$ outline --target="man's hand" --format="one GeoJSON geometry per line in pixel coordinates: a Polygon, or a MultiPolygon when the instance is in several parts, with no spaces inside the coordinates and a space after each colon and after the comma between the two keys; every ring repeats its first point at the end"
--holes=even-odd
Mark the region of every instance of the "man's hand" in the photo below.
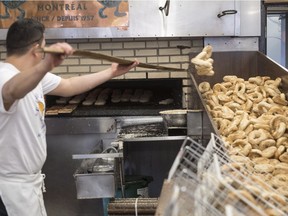
{"type": "Polygon", "coordinates": [[[116,63],[112,63],[111,66],[111,70],[112,76],[113,78],[119,76],[120,76],[126,73],[137,66],[139,63],[138,59],[137,61],[136,59],[132,64],[128,65],[123,65],[116,63]]]}
{"type": "Polygon", "coordinates": [[[46,57],[42,60],[44,61],[43,63],[47,65],[48,71],[50,71],[55,67],[56,67],[61,64],[66,57],[73,54],[74,50],[68,43],[57,43],[50,46],[48,47],[55,50],[58,50],[63,51],[63,54],[58,54],[46,53],[45,56],[46,57]]]}

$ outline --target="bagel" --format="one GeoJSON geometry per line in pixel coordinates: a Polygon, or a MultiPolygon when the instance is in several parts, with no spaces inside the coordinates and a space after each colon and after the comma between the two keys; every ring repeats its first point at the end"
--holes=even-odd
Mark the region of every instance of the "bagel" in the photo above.
{"type": "Polygon", "coordinates": [[[268,111],[269,114],[275,115],[279,114],[280,115],[284,115],[284,113],[283,109],[278,106],[272,106],[268,111]]]}
{"type": "Polygon", "coordinates": [[[262,151],[258,149],[252,149],[249,154],[248,157],[252,159],[260,157],[262,157],[262,151]]]}
{"type": "Polygon", "coordinates": [[[197,66],[200,66],[204,68],[211,68],[212,66],[213,65],[209,62],[198,57],[199,56],[203,54],[205,52],[200,52],[202,53],[199,53],[196,57],[191,59],[191,63],[192,63],[197,66]]]}
{"type": "Polygon", "coordinates": [[[256,145],[260,144],[260,142],[266,139],[267,139],[267,137],[266,133],[264,133],[262,129],[257,129],[259,130],[254,130],[249,133],[248,138],[249,143],[253,144],[251,145],[256,145]]]}
{"type": "Polygon", "coordinates": [[[243,131],[247,128],[250,123],[249,117],[247,113],[245,112],[244,112],[241,117],[241,121],[239,125],[239,130],[243,130],[243,131]]]}
{"type": "Polygon", "coordinates": [[[273,117],[270,122],[270,125],[272,132],[273,137],[276,139],[280,138],[285,133],[286,129],[286,125],[288,124],[288,118],[282,115],[277,115],[273,117]]]}
{"type": "Polygon", "coordinates": [[[241,169],[241,165],[240,164],[236,162],[232,162],[232,163],[225,164],[221,166],[221,171],[223,172],[227,172],[236,170],[240,170],[241,169]]]}
{"type": "Polygon", "coordinates": [[[248,143],[239,151],[240,154],[246,156],[250,154],[248,153],[250,153],[252,149],[252,145],[248,143]]]}
{"type": "Polygon", "coordinates": [[[267,148],[262,151],[262,156],[266,158],[270,158],[274,157],[275,154],[277,150],[277,147],[275,146],[271,146],[267,148]]]}
{"type": "Polygon", "coordinates": [[[232,96],[232,100],[240,104],[244,104],[246,100],[246,97],[245,100],[244,100],[237,95],[238,94],[233,94],[232,96]]]}
{"type": "Polygon", "coordinates": [[[265,101],[261,101],[258,105],[258,110],[262,112],[260,113],[265,113],[269,111],[267,110],[269,110],[274,106],[270,104],[265,101]]]}
{"type": "Polygon", "coordinates": [[[240,163],[248,163],[250,160],[248,157],[239,155],[231,155],[230,157],[232,161],[234,161],[240,163]]]}
{"type": "Polygon", "coordinates": [[[281,186],[277,188],[277,192],[282,195],[286,197],[287,199],[288,197],[288,185],[286,186],[281,186]]]}
{"type": "Polygon", "coordinates": [[[253,83],[251,83],[248,81],[246,82],[245,83],[246,89],[246,93],[250,93],[254,92],[257,87],[257,85],[253,83]]]}
{"type": "Polygon", "coordinates": [[[261,93],[257,92],[253,92],[253,93],[248,94],[248,98],[252,101],[257,104],[258,103],[262,101],[263,99],[263,95],[261,93]]]}
{"type": "Polygon", "coordinates": [[[261,194],[263,198],[269,202],[276,202],[273,204],[277,204],[286,205],[287,203],[284,197],[274,192],[265,192],[261,194]]]}
{"type": "Polygon", "coordinates": [[[268,158],[260,157],[255,157],[257,158],[252,158],[252,162],[255,164],[269,164],[270,160],[268,158]]]}
{"type": "Polygon", "coordinates": [[[234,92],[237,96],[239,98],[244,101],[246,101],[247,98],[245,94],[244,94],[246,90],[245,84],[243,83],[236,83],[234,90],[234,92]]]}
{"type": "Polygon", "coordinates": [[[276,89],[271,86],[266,86],[265,84],[264,89],[266,91],[267,95],[273,97],[277,96],[280,92],[279,92],[276,90],[274,90],[276,89]]]}
{"type": "Polygon", "coordinates": [[[273,128],[274,130],[274,132],[272,134],[275,139],[280,138],[285,133],[286,129],[286,124],[284,122],[280,122],[277,128],[273,128]]]}
{"type": "Polygon", "coordinates": [[[228,127],[224,130],[222,135],[227,136],[229,134],[233,133],[233,132],[238,130],[238,126],[241,120],[240,116],[236,116],[228,127]]]}
{"type": "Polygon", "coordinates": [[[281,162],[277,159],[269,159],[269,164],[271,164],[275,166],[276,165],[280,163],[281,162]]]}
{"type": "Polygon", "coordinates": [[[281,82],[281,78],[277,77],[279,78],[277,78],[274,80],[269,79],[265,81],[264,85],[270,86],[271,85],[277,87],[279,86],[281,82]]]}
{"type": "Polygon", "coordinates": [[[212,112],[214,109],[214,107],[218,106],[211,100],[209,100],[206,102],[208,106],[213,108],[212,112]]]}
{"type": "Polygon", "coordinates": [[[264,101],[267,97],[267,94],[263,86],[257,86],[255,90],[263,95],[263,98],[265,98],[264,101]]]}
{"type": "Polygon", "coordinates": [[[278,95],[280,94],[275,95],[272,99],[276,104],[281,104],[279,105],[287,106],[288,105],[288,101],[285,99],[285,95],[281,97],[282,94],[278,95]]]}
{"type": "Polygon", "coordinates": [[[279,159],[280,161],[279,157],[285,152],[286,148],[285,146],[281,145],[277,148],[277,151],[275,153],[275,158],[279,159]]]}
{"type": "Polygon", "coordinates": [[[203,93],[202,94],[203,98],[210,99],[213,94],[213,90],[211,89],[203,93]]]}
{"type": "Polygon", "coordinates": [[[223,93],[219,93],[217,96],[218,100],[222,102],[227,102],[231,101],[230,97],[223,93]]]}
{"type": "Polygon", "coordinates": [[[213,119],[216,124],[217,128],[221,134],[225,129],[226,129],[231,122],[230,121],[226,119],[218,118],[214,117],[216,118],[213,119]]]}
{"type": "Polygon", "coordinates": [[[272,173],[274,170],[274,166],[270,164],[255,164],[254,168],[255,172],[264,173],[272,173]]]}
{"type": "Polygon", "coordinates": [[[270,130],[270,126],[267,124],[264,123],[260,124],[262,123],[257,123],[253,125],[254,127],[254,129],[262,129],[266,131],[269,131],[270,130]]]}
{"type": "Polygon", "coordinates": [[[252,193],[254,197],[257,196],[255,197],[260,197],[262,192],[261,187],[257,187],[252,185],[247,185],[249,184],[245,185],[245,189],[246,189],[252,193]]]}
{"type": "Polygon", "coordinates": [[[199,63],[195,65],[195,69],[197,70],[197,74],[200,75],[204,75],[208,73],[209,73],[209,71],[213,69],[213,67],[211,61],[208,61],[208,60],[204,62],[206,63],[202,64],[203,62],[203,60],[195,60],[194,63],[198,62],[199,63]]]}
{"type": "Polygon", "coordinates": [[[256,157],[258,158],[253,158],[252,161],[253,162],[256,164],[268,164],[270,160],[268,158],[260,157],[256,157]]]}
{"type": "Polygon", "coordinates": [[[237,82],[239,83],[236,83],[234,90],[235,93],[240,93],[244,94],[246,90],[246,87],[244,83],[243,83],[237,82]]]}
{"type": "Polygon", "coordinates": [[[281,162],[277,164],[275,164],[273,175],[283,174],[287,174],[288,172],[288,164],[286,163],[281,162]]]}
{"type": "Polygon", "coordinates": [[[206,48],[205,50],[205,46],[203,49],[197,56],[191,59],[191,64],[192,62],[195,66],[196,71],[198,75],[203,75],[210,76],[214,75],[213,67],[212,65],[214,61],[211,57],[212,53],[212,47],[210,46],[211,48],[206,48]]]}
{"type": "Polygon", "coordinates": [[[269,147],[274,146],[275,146],[276,142],[274,139],[267,139],[262,141],[261,141],[259,145],[259,149],[262,150],[263,150],[269,147]]]}
{"type": "Polygon", "coordinates": [[[272,185],[274,188],[278,188],[283,186],[287,186],[288,182],[288,175],[286,174],[279,174],[277,175],[272,177],[271,181],[270,179],[272,185]]]}
{"type": "Polygon", "coordinates": [[[278,138],[276,142],[276,146],[279,147],[281,145],[285,146],[286,148],[288,145],[288,138],[284,136],[279,138],[278,138]]]}
{"type": "Polygon", "coordinates": [[[223,81],[230,83],[233,83],[238,77],[234,75],[227,75],[223,77],[223,81]]]}
{"type": "Polygon", "coordinates": [[[285,152],[279,156],[279,160],[282,162],[288,163],[288,152],[285,152]]]}
{"type": "Polygon", "coordinates": [[[251,175],[249,174],[254,172],[254,166],[255,164],[249,159],[250,160],[242,165],[244,165],[244,169],[243,173],[245,173],[245,171],[247,171],[246,175],[251,175]]]}
{"type": "Polygon", "coordinates": [[[246,141],[242,139],[246,136],[246,135],[244,131],[238,130],[240,131],[236,131],[236,132],[229,135],[228,134],[227,141],[234,144],[232,145],[235,146],[240,146],[238,145],[242,146],[247,145],[245,144],[249,142],[246,141]]]}
{"type": "Polygon", "coordinates": [[[222,118],[231,120],[232,119],[233,119],[235,114],[234,113],[229,107],[225,106],[223,106],[222,109],[222,118]]]}
{"type": "Polygon", "coordinates": [[[212,55],[212,51],[213,49],[211,45],[206,45],[203,49],[204,52],[206,52],[206,58],[210,58],[212,55]]]}
{"type": "Polygon", "coordinates": [[[241,152],[241,147],[233,147],[229,146],[228,153],[230,156],[239,155],[240,150],[241,152]]]}
{"type": "Polygon", "coordinates": [[[277,210],[279,209],[271,208],[266,208],[265,211],[265,215],[270,216],[278,216],[281,211],[277,210]]]}
{"type": "Polygon", "coordinates": [[[272,189],[271,188],[264,180],[270,179],[271,178],[272,180],[270,173],[266,173],[268,174],[258,174],[252,175],[250,176],[251,180],[260,186],[264,189],[268,191],[272,189]]]}
{"type": "MultiPolygon", "coordinates": [[[[227,95],[230,99],[233,94],[233,91],[232,90],[229,90],[225,93],[226,97],[227,95]]],[[[230,101],[232,104],[234,102],[231,98],[230,101]]]]}
{"type": "Polygon", "coordinates": [[[211,88],[210,83],[208,82],[201,82],[199,85],[199,91],[202,93],[208,92],[211,88]]]}
{"type": "Polygon", "coordinates": [[[228,91],[227,92],[226,94],[231,94],[234,92],[232,90],[228,90],[229,88],[233,87],[233,83],[229,82],[222,82],[221,84],[226,88],[227,88],[228,91]]]}
{"type": "Polygon", "coordinates": [[[250,124],[246,127],[245,131],[246,135],[253,131],[254,129],[253,125],[251,124],[250,124]]]}
{"type": "Polygon", "coordinates": [[[248,80],[249,82],[255,84],[259,86],[259,85],[263,85],[264,84],[262,78],[259,76],[255,76],[257,77],[250,77],[248,80]]]}
{"type": "Polygon", "coordinates": [[[211,99],[217,107],[218,106],[220,105],[219,102],[218,97],[215,95],[211,95],[211,99]]]}
{"type": "MultiPolygon", "coordinates": [[[[237,112],[237,111],[242,109],[241,105],[237,103],[233,102],[229,102],[224,104],[232,110],[232,111],[237,112]]],[[[231,101],[230,97],[229,100],[230,101],[231,101]]]]}
{"type": "MultiPolygon", "coordinates": [[[[240,138],[240,139],[235,140],[232,144],[233,147],[237,146],[240,147],[239,154],[244,156],[248,156],[248,155],[252,149],[252,148],[251,144],[247,141],[243,139],[240,138]]],[[[245,137],[245,133],[242,131],[244,134],[245,137]]]]}
{"type": "Polygon", "coordinates": [[[197,67],[195,65],[196,71],[197,69],[197,74],[201,76],[212,76],[216,73],[212,70],[213,67],[212,66],[207,68],[205,66],[203,67],[199,67],[201,66],[197,67]]]}
{"type": "Polygon", "coordinates": [[[219,92],[226,93],[227,92],[227,88],[223,85],[221,83],[217,83],[213,86],[212,90],[213,88],[214,93],[221,93],[219,92]]]}
{"type": "Polygon", "coordinates": [[[201,52],[197,54],[195,58],[202,59],[202,58],[206,58],[207,54],[207,52],[203,50],[205,48],[203,48],[201,52]]]}
{"type": "Polygon", "coordinates": [[[242,201],[243,201],[242,196],[245,200],[246,199],[252,203],[256,205],[257,203],[255,199],[251,193],[246,190],[238,190],[240,189],[236,190],[236,189],[234,190],[227,195],[228,196],[227,199],[232,200],[236,200],[237,198],[242,201]]]}

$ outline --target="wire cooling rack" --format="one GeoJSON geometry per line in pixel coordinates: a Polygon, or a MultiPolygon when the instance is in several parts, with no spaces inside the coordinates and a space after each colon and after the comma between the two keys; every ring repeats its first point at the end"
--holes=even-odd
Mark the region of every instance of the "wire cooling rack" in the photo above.
{"type": "Polygon", "coordinates": [[[268,185],[263,181],[250,178],[251,171],[246,168],[236,161],[232,160],[225,148],[222,139],[211,133],[211,139],[207,146],[205,147],[188,137],[184,141],[169,172],[168,181],[174,181],[173,200],[169,204],[170,211],[169,215],[173,216],[180,215],[208,215],[219,216],[225,215],[229,216],[256,215],[287,215],[287,212],[284,211],[286,203],[285,198],[277,193],[268,185]]]}

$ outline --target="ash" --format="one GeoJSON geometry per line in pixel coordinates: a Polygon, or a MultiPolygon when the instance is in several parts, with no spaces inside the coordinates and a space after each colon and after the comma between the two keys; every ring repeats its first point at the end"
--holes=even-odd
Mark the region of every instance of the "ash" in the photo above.
{"type": "Polygon", "coordinates": [[[155,123],[151,124],[147,124],[130,126],[123,128],[122,127],[118,135],[118,138],[123,139],[135,138],[144,137],[156,137],[167,136],[167,132],[165,128],[163,123],[155,123]]]}

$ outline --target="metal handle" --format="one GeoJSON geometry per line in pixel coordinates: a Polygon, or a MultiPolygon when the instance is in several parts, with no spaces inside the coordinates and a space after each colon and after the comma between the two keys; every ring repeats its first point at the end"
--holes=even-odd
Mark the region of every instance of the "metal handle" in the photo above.
{"type": "Polygon", "coordinates": [[[170,0],[166,0],[164,7],[159,7],[159,10],[162,11],[164,10],[166,16],[170,15],[169,14],[170,4],[170,0]]]}
{"type": "Polygon", "coordinates": [[[101,153],[97,154],[78,154],[72,155],[72,159],[91,159],[108,158],[123,158],[123,153],[101,153]]]}
{"type": "Polygon", "coordinates": [[[237,10],[225,10],[223,11],[217,15],[218,18],[223,17],[221,16],[236,14],[237,12],[237,10]]]}

